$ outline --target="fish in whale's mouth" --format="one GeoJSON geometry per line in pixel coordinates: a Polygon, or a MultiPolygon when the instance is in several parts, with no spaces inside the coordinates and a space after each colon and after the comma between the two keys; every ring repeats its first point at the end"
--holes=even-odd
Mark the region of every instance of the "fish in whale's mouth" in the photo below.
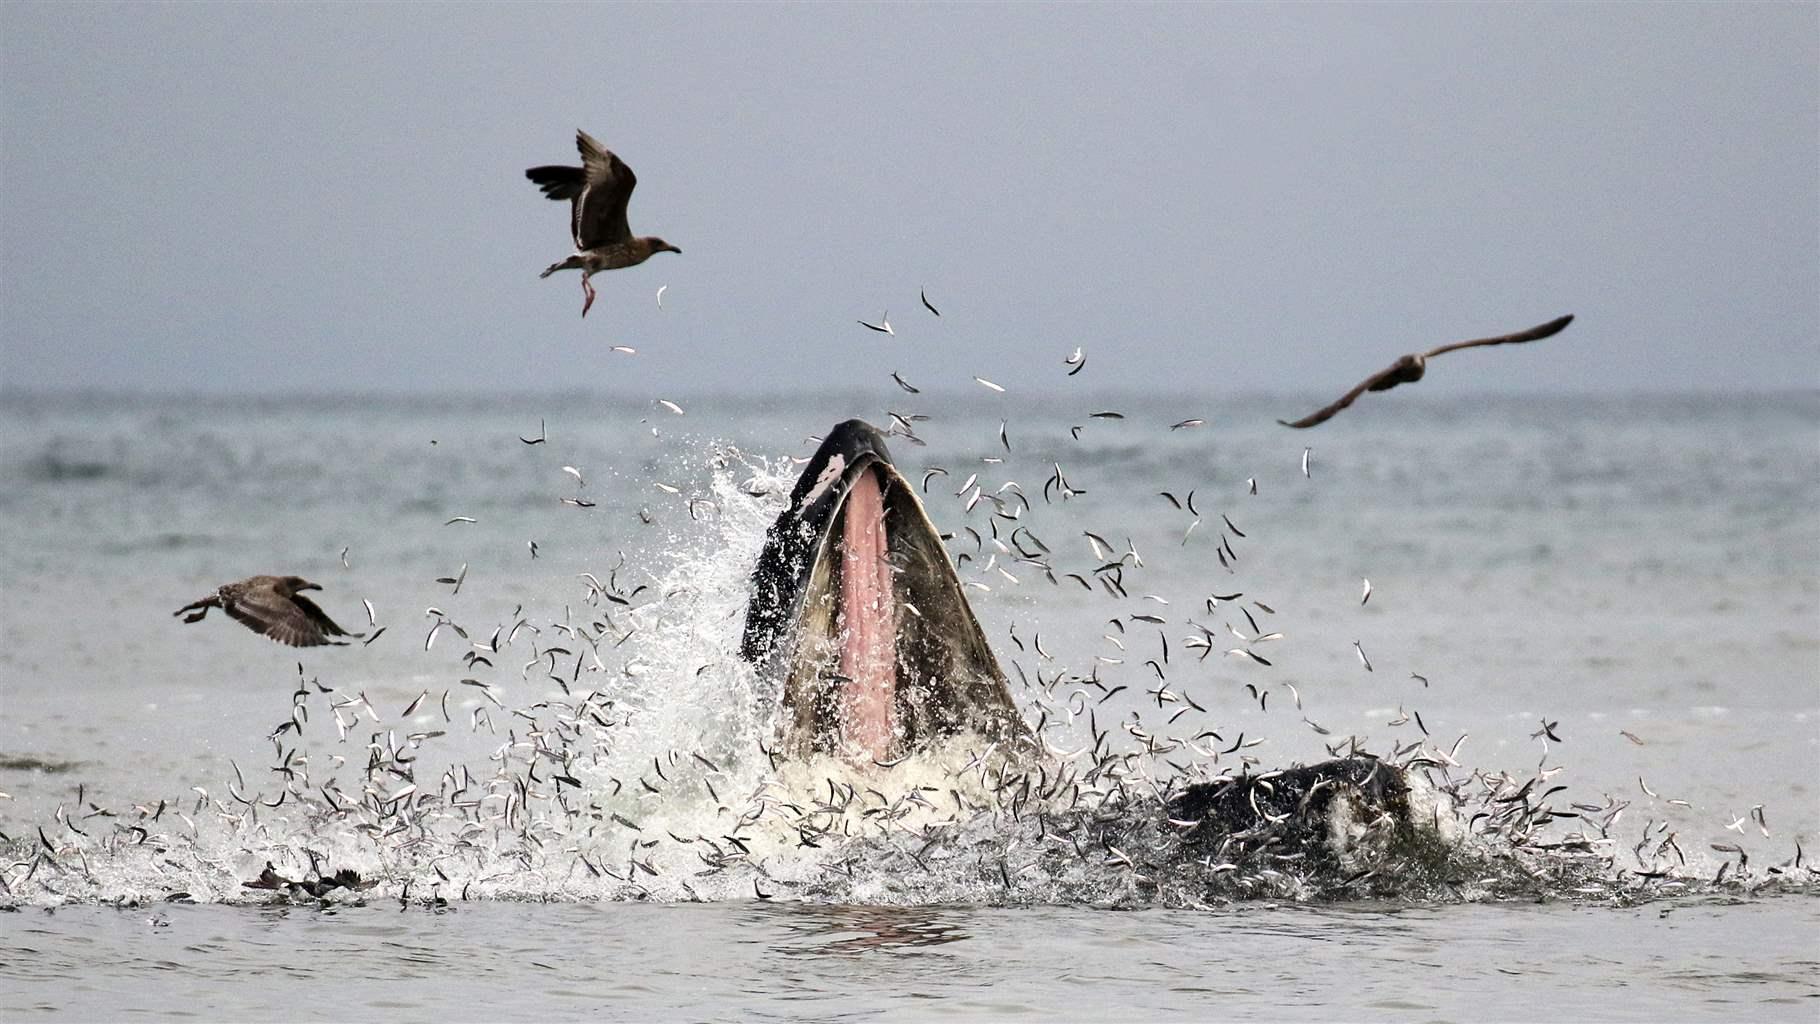
{"type": "Polygon", "coordinates": [[[791,754],[833,753],[853,761],[883,761],[916,752],[940,737],[970,730],[993,741],[1028,737],[1003,674],[964,595],[941,540],[910,484],[897,472],[877,430],[856,420],[838,425],[803,472],[784,511],[773,526],[754,572],[742,654],[781,684],[783,747],[791,754]]]}

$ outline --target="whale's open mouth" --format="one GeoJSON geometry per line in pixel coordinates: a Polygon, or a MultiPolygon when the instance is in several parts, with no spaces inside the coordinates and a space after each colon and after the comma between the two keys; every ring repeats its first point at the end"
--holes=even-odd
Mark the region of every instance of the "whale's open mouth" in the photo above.
{"type": "Polygon", "coordinates": [[[836,571],[839,578],[833,626],[839,649],[835,707],[840,733],[857,752],[876,758],[886,756],[897,729],[895,702],[897,669],[896,644],[896,612],[889,545],[880,472],[870,467],[861,471],[850,486],[840,514],[839,555],[836,571]]]}
{"type": "Polygon", "coordinates": [[[938,737],[970,729],[994,740],[1027,735],[1002,673],[964,596],[940,537],[909,483],[896,471],[877,431],[857,420],[840,424],[805,469],[787,508],[774,525],[755,571],[742,653],[782,682],[782,739],[790,753],[831,752],[852,760],[887,760],[915,751],[938,737]]]}

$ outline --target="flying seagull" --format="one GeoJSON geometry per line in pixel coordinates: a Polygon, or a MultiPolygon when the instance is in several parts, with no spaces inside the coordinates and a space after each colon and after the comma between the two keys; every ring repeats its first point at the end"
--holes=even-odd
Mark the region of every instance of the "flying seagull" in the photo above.
{"type": "Polygon", "coordinates": [[[563,261],[550,266],[539,277],[569,269],[581,269],[585,300],[582,313],[584,318],[596,295],[589,279],[594,273],[638,265],[658,252],[682,252],[659,237],[633,237],[627,222],[627,206],[638,179],[623,161],[585,132],[577,130],[577,144],[583,167],[545,166],[529,168],[524,174],[552,200],[572,200],[572,234],[576,252],[563,261]]]}
{"type": "Polygon", "coordinates": [[[365,636],[344,630],[332,620],[313,602],[299,593],[304,590],[321,590],[320,585],[296,576],[259,575],[221,586],[215,594],[185,606],[172,614],[185,616],[185,623],[203,620],[210,608],[219,608],[249,628],[290,646],[346,645],[342,641],[332,640],[331,636],[365,636]]]}
{"type": "Polygon", "coordinates": [[[1365,380],[1332,404],[1298,421],[1277,420],[1284,426],[1295,428],[1308,428],[1322,423],[1349,406],[1366,391],[1386,391],[1400,384],[1418,381],[1424,376],[1426,360],[1451,351],[1472,347],[1534,341],[1554,335],[1569,325],[1575,317],[1570,314],[1526,330],[1508,335],[1456,342],[1437,347],[1425,353],[1404,355],[1389,367],[1365,380]]]}

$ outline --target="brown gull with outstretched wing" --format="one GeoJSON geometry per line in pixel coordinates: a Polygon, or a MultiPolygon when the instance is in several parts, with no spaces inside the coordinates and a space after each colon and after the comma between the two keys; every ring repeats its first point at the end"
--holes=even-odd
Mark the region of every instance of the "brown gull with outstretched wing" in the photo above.
{"type": "Polygon", "coordinates": [[[297,647],[346,644],[330,637],[348,636],[361,637],[363,633],[350,633],[339,626],[313,602],[298,592],[305,590],[322,590],[319,585],[296,576],[260,575],[219,587],[215,594],[185,606],[172,614],[185,616],[185,623],[203,620],[210,608],[219,608],[249,628],[279,642],[297,647]]]}
{"type": "Polygon", "coordinates": [[[529,168],[524,174],[550,199],[572,201],[572,236],[576,251],[570,257],[545,269],[540,278],[567,269],[581,269],[585,300],[582,315],[586,315],[596,295],[589,278],[597,272],[639,265],[658,252],[682,252],[659,237],[634,237],[629,228],[626,208],[638,180],[628,165],[584,131],[577,130],[577,144],[583,167],[545,166],[529,168]]]}
{"type": "Polygon", "coordinates": [[[1506,335],[1450,343],[1433,349],[1425,353],[1404,355],[1390,366],[1362,382],[1330,405],[1297,421],[1277,420],[1286,427],[1307,428],[1322,423],[1349,406],[1366,391],[1386,391],[1400,384],[1418,381],[1424,376],[1426,360],[1451,351],[1473,347],[1533,341],[1554,335],[1570,324],[1574,317],[1570,314],[1526,330],[1506,335]]]}

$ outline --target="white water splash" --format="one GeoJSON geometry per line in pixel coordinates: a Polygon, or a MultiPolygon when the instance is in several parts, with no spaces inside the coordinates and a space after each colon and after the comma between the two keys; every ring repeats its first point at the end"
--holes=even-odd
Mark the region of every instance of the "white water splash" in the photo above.
{"type": "MultiPolygon", "coordinates": [[[[473,662],[424,677],[429,688],[445,688],[456,712],[446,721],[424,703],[407,722],[301,681],[292,697],[294,732],[274,734],[279,787],[250,787],[242,777],[202,786],[187,805],[123,816],[49,821],[40,836],[16,838],[0,874],[7,901],[128,900],[266,901],[274,894],[242,887],[267,865],[292,881],[355,870],[371,887],[333,889],[327,899],[453,900],[467,898],[692,900],[782,898],[856,903],[1031,902],[1198,906],[1213,898],[1318,894],[1494,895],[1526,887],[1606,895],[1643,891],[1611,875],[1610,843],[1517,851],[1465,835],[1453,808],[1428,787],[1411,809],[1432,827],[1428,876],[1391,874],[1354,890],[1391,856],[1366,842],[1379,822],[1338,812],[1329,821],[1340,873],[1326,877],[1293,858],[1243,865],[1185,845],[1162,821],[1160,796],[1175,776],[1221,777],[1217,756],[1164,758],[1136,722],[1093,739],[1083,675],[1054,674],[1069,681],[1059,696],[1028,687],[1025,703],[1050,711],[1048,758],[1035,765],[1010,764],[980,739],[963,736],[895,768],[854,767],[831,757],[775,764],[765,752],[775,732],[776,696],[737,654],[751,567],[792,480],[792,466],[747,463],[734,453],[708,449],[706,492],[693,497],[648,568],[593,577],[580,604],[508,624],[498,650],[469,634],[469,654],[485,650],[504,682],[487,682],[473,662]],[[455,732],[486,729],[491,752],[466,756],[455,732]],[[500,696],[527,683],[536,694],[521,704],[500,696]]],[[[1509,809],[1520,780],[1489,779],[1479,788],[1482,806],[1509,809]]]]}

